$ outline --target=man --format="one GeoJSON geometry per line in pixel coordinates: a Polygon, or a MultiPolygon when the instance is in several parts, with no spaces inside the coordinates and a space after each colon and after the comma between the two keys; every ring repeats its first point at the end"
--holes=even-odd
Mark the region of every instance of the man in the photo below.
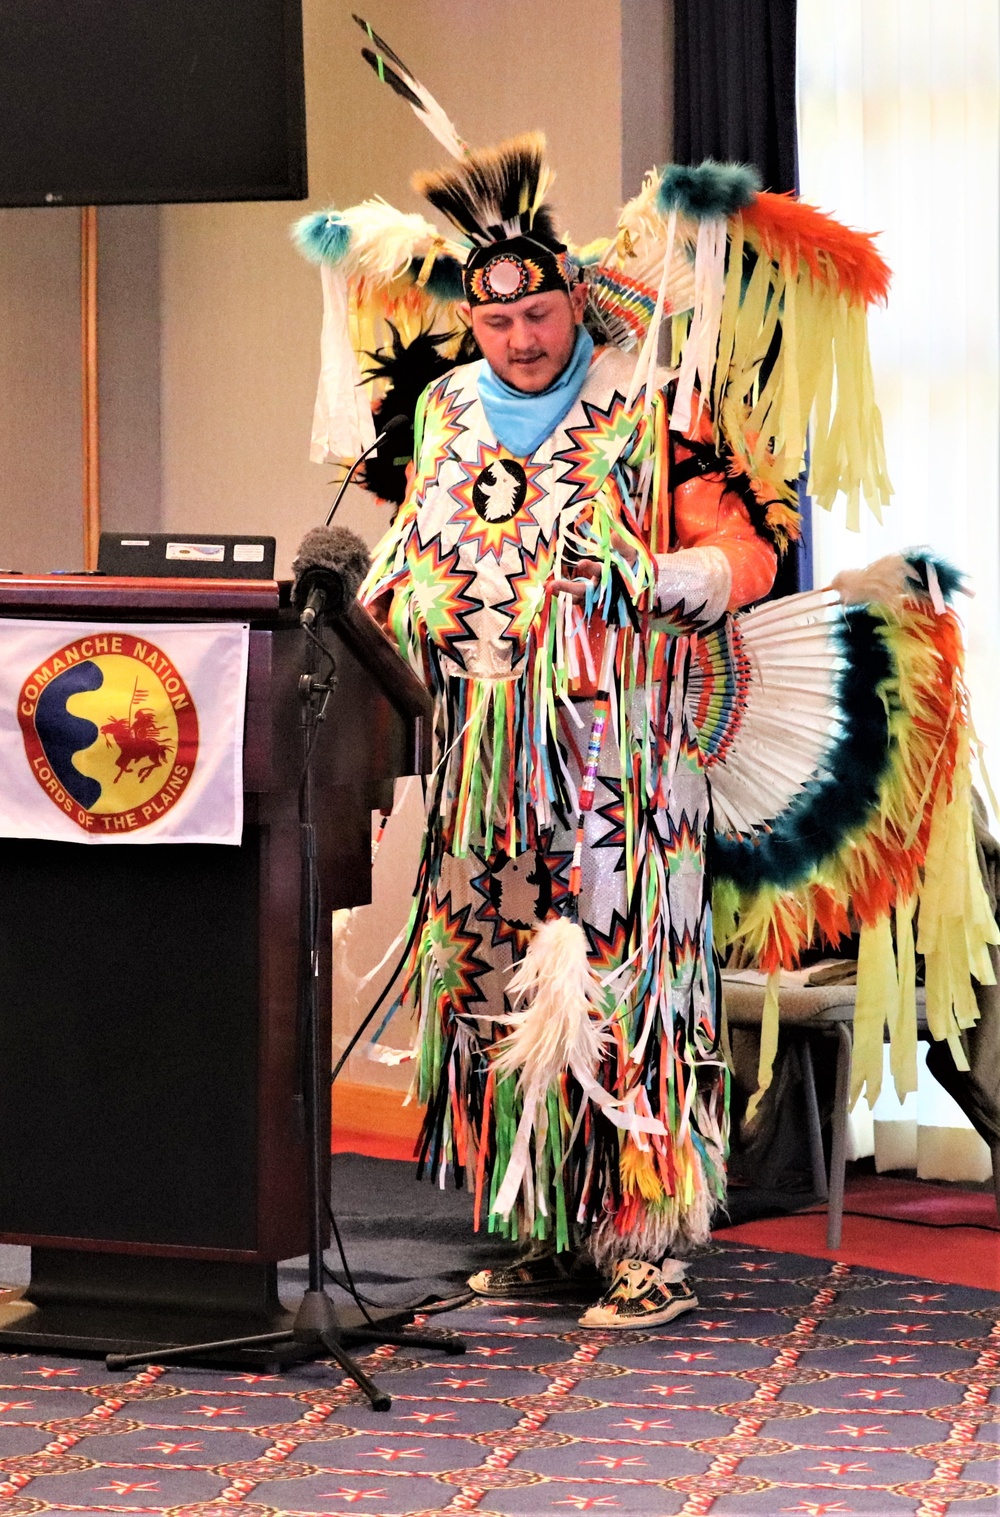
{"type": "Polygon", "coordinates": [[[463,272],[465,316],[483,358],[450,371],[427,390],[417,411],[413,475],[394,527],[377,552],[366,601],[425,673],[438,699],[440,759],[432,781],[405,996],[419,1018],[420,1097],[428,1105],[423,1154],[435,1174],[463,1169],[490,1227],[523,1244],[517,1261],[473,1276],[472,1288],[489,1296],[581,1286],[584,1257],[607,1281],[601,1299],[579,1319],[586,1326],[660,1325],[698,1304],[671,1252],[703,1243],[724,1186],[725,1096],[703,847],[710,806],[697,737],[684,704],[692,635],[768,592],[776,568],[776,542],[751,521],[746,477],[737,488],[695,400],[690,436],[668,424],[662,376],[651,396],[628,397],[636,359],[594,341],[584,325],[589,293],[536,192],[543,178],[540,142],[527,137],[420,180],[420,189],[474,242],[463,272]],[[580,921],[607,1018],[597,1083],[556,1068],[537,1114],[528,1110],[523,1070],[504,1073],[494,1058],[510,1025],[509,980],[542,921],[570,910],[580,921]],[[610,704],[590,809],[581,810],[588,746],[610,704]],[[584,835],[578,877],[572,875],[578,810],[584,835]]]}
{"type": "Polygon", "coordinates": [[[436,696],[436,753],[400,996],[417,1018],[415,1092],[428,1105],[420,1160],[443,1185],[450,1169],[474,1190],[476,1220],[519,1244],[520,1256],[470,1280],[485,1295],[593,1289],[583,1325],[613,1329],[661,1324],[697,1305],[676,1256],[703,1244],[724,1191],[728,1109],[713,942],[740,944],[767,973],[758,1097],[766,1087],[778,1031],[778,978],[817,936],[836,944],[852,912],[861,925],[854,1082],[878,1093],[886,996],[897,1006],[896,1080],[916,1082],[914,919],[925,959],[928,1021],[935,1037],[954,1037],[976,1017],[972,976],[986,983],[997,930],[976,873],[970,810],[970,742],[959,625],[948,605],[961,576],[924,552],[881,562],[839,593],[819,590],[732,618],[771,587],[778,554],[797,533],[796,491],[809,437],[811,497],[824,507],[864,495],[877,513],[890,497],[866,337],[866,307],[886,296],[890,274],[872,240],[792,198],[765,193],[743,165],[666,166],[622,209],[614,236],[572,253],[555,235],[540,137],[471,153],[435,100],[366,24],[365,57],[451,153],[456,167],[414,182],[461,233],[459,240],[378,200],[305,218],[295,232],[303,253],[323,265],[324,325],[312,458],[347,460],[376,442],[358,363],[367,356],[376,421],[413,417],[413,455],[404,479],[396,425],[369,466],[368,488],[401,508],[376,553],[365,599],[436,696]],[[673,368],[658,364],[668,336],[673,368]]]}

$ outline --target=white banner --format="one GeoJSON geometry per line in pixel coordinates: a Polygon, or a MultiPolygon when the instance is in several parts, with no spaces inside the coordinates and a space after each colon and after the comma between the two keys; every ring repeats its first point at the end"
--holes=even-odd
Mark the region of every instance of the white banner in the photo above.
{"type": "Polygon", "coordinates": [[[0,836],[92,843],[240,843],[242,831],[242,756],[248,653],[247,624],[156,625],[0,620],[0,836]]]}

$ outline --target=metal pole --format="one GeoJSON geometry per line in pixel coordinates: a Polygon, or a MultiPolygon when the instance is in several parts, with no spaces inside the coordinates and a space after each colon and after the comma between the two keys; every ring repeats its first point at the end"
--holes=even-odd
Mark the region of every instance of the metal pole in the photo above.
{"type": "Polygon", "coordinates": [[[80,224],[81,312],[81,374],[83,493],[83,535],[84,565],[87,570],[96,570],[100,532],[100,475],[98,333],[98,243],[97,208],[93,206],[81,207],[80,224]]]}

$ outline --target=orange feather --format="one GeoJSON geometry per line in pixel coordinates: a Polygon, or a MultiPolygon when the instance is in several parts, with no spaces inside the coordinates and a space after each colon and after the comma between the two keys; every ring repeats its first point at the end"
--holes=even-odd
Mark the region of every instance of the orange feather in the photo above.
{"type": "Polygon", "coordinates": [[[755,233],[768,257],[777,259],[783,255],[791,259],[794,266],[803,258],[815,279],[837,284],[851,298],[869,304],[886,301],[892,271],[877,251],[873,235],[846,227],[813,206],[788,195],[762,191],[742,213],[745,227],[755,233]]]}

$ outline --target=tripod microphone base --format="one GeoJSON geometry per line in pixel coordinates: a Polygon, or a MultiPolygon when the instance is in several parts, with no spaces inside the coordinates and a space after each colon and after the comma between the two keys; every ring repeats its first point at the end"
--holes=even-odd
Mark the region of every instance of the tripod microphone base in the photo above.
{"type": "Polygon", "coordinates": [[[362,1391],[375,1411],[389,1411],[392,1398],[376,1385],[347,1351],[348,1346],[377,1343],[438,1350],[450,1355],[465,1353],[464,1340],[446,1335],[410,1334],[400,1330],[413,1317],[412,1311],[402,1310],[377,1314],[363,1327],[353,1325],[360,1314],[352,1312],[347,1325],[330,1298],[323,1291],[307,1290],[290,1327],[275,1332],[194,1343],[153,1347],[106,1355],[106,1365],[109,1370],[125,1370],[138,1365],[184,1363],[217,1366],[264,1361],[281,1369],[318,1358],[332,1357],[362,1391]]]}
{"type": "Polygon", "coordinates": [[[293,1335],[297,1342],[312,1342],[328,1333],[338,1343],[342,1335],[340,1316],[330,1298],[322,1291],[309,1289],[304,1293],[294,1320],[293,1335]]]}

